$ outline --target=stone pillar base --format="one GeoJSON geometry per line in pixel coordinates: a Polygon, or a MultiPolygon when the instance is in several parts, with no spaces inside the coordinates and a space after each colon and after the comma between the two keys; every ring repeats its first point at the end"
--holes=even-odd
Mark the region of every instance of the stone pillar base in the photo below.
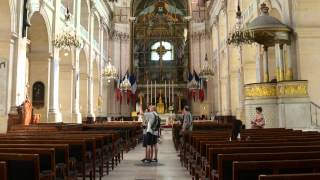
{"type": "Polygon", "coordinates": [[[72,121],[73,123],[82,124],[82,117],[80,112],[75,112],[77,113],[73,113],[72,116],[72,121]]]}
{"type": "Polygon", "coordinates": [[[55,112],[57,111],[53,112],[50,112],[49,110],[48,115],[48,123],[58,123],[63,122],[62,120],[62,116],[60,112],[55,112]]]}

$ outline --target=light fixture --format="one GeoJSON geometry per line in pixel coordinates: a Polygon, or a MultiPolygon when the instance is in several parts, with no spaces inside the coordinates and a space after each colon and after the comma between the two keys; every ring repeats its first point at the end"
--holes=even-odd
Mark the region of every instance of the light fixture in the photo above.
{"type": "Polygon", "coordinates": [[[112,79],[113,80],[117,78],[117,70],[111,63],[111,59],[110,56],[107,64],[103,73],[103,76],[107,79],[108,83],[110,83],[112,79]]]}
{"type": "Polygon", "coordinates": [[[65,18],[66,24],[61,34],[58,34],[53,42],[53,44],[56,48],[63,49],[67,52],[64,53],[65,56],[68,56],[69,52],[71,49],[72,48],[80,48],[81,46],[81,42],[79,38],[77,36],[74,29],[71,26],[71,21],[70,23],[71,16],[68,6],[66,11],[65,18]]]}
{"type": "Polygon", "coordinates": [[[238,5],[236,15],[237,22],[235,27],[232,33],[231,32],[227,40],[227,43],[230,45],[240,46],[244,44],[252,44],[255,42],[254,39],[254,34],[252,31],[241,28],[242,21],[241,23],[241,21],[242,17],[239,3],[238,1],[238,5]]]}
{"type": "Polygon", "coordinates": [[[127,75],[126,75],[124,80],[120,83],[120,90],[126,92],[131,89],[131,84],[129,80],[127,75]]]}
{"type": "Polygon", "coordinates": [[[214,72],[213,68],[210,65],[208,61],[207,54],[206,54],[204,63],[202,67],[201,68],[200,74],[199,75],[201,79],[206,79],[204,80],[209,81],[207,80],[214,76],[214,72]]]}

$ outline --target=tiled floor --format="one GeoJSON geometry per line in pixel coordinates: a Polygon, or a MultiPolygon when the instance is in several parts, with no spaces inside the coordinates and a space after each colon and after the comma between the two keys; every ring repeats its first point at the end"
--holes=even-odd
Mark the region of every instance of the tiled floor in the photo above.
{"type": "Polygon", "coordinates": [[[181,167],[180,162],[173,144],[171,130],[165,130],[162,134],[161,143],[159,146],[159,166],[155,166],[151,167],[141,166],[143,164],[139,161],[144,157],[144,148],[140,145],[133,150],[132,150],[127,154],[124,155],[124,159],[119,166],[114,169],[109,175],[104,177],[103,180],[191,180],[192,178],[184,167],[181,167]]]}

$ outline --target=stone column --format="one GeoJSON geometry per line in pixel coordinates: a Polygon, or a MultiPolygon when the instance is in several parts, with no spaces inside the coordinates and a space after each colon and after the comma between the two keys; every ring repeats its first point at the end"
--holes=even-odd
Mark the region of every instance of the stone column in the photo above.
{"type": "Polygon", "coordinates": [[[93,110],[93,70],[94,52],[93,48],[94,44],[94,15],[93,13],[94,9],[92,8],[90,13],[89,24],[89,32],[90,38],[89,36],[90,45],[89,60],[89,64],[88,83],[88,114],[87,112],[88,119],[89,121],[93,120],[94,122],[95,116],[93,110]]]}
{"type": "Polygon", "coordinates": [[[261,45],[259,44],[257,44],[256,49],[256,82],[258,83],[262,82],[261,71],[262,71],[261,68],[261,63],[260,65],[261,61],[261,54],[260,56],[261,45]]]}
{"type": "MultiPolygon", "coordinates": [[[[102,73],[104,69],[103,65],[105,60],[107,57],[104,56],[104,48],[103,50],[104,44],[104,32],[103,27],[101,24],[100,29],[100,37],[99,35],[100,41],[100,52],[99,73],[99,101],[98,99],[99,106],[99,110],[100,116],[102,116],[102,111],[103,113],[102,106],[103,108],[102,104],[103,86],[103,80],[102,73]]],[[[100,23],[102,24],[102,22],[100,23]]]]}
{"type": "Polygon", "coordinates": [[[296,52],[295,53],[296,49],[294,47],[294,42],[292,42],[291,45],[287,45],[288,53],[287,52],[288,58],[287,65],[285,71],[285,80],[294,80],[293,66],[294,57],[293,57],[296,52]]]}
{"type": "MultiPolygon", "coordinates": [[[[228,45],[226,45],[226,49],[227,65],[226,69],[227,73],[227,77],[226,90],[227,91],[226,96],[226,115],[230,115],[232,114],[231,105],[231,87],[230,70],[230,50],[228,45]]],[[[226,40],[228,38],[229,26],[228,17],[227,2],[223,10],[225,14],[225,21],[226,25],[225,27],[226,37],[225,36],[226,40]]]]}
{"type": "Polygon", "coordinates": [[[218,15],[216,21],[215,25],[217,41],[217,82],[217,89],[218,99],[217,97],[218,103],[218,109],[217,107],[218,113],[216,114],[221,115],[222,113],[222,104],[221,87],[221,67],[220,50],[220,39],[219,24],[218,26],[219,22],[218,15]]]}
{"type": "Polygon", "coordinates": [[[8,89],[8,93],[12,93],[8,96],[7,102],[8,100],[8,105],[7,107],[10,112],[10,114],[17,114],[16,107],[22,103],[25,98],[25,87],[27,79],[28,78],[20,78],[25,76],[26,63],[25,65],[26,57],[26,48],[27,40],[26,38],[22,38],[16,37],[18,36],[14,34],[11,38],[10,45],[10,53],[8,63],[8,80],[9,80],[7,85],[8,89]]]}
{"type": "Polygon", "coordinates": [[[263,59],[263,72],[264,82],[269,82],[269,76],[268,61],[268,47],[266,46],[262,47],[264,48],[263,59]]]}
{"type": "MultiPolygon", "coordinates": [[[[80,62],[79,64],[80,56],[80,49],[75,49],[73,58],[74,56],[73,63],[74,61],[73,70],[73,89],[74,87],[72,106],[72,122],[81,123],[82,123],[82,119],[80,111],[80,98],[79,100],[80,94],[80,62]]],[[[80,18],[81,2],[80,0],[76,0],[75,2],[74,0],[75,6],[75,26],[76,32],[78,35],[79,37],[80,33],[80,18]]]]}
{"type": "Polygon", "coordinates": [[[238,119],[243,120],[245,120],[245,116],[244,101],[245,100],[244,93],[244,75],[243,66],[242,51],[242,47],[241,45],[238,49],[239,64],[238,77],[238,95],[239,97],[238,102],[239,100],[238,109],[238,119]]]}
{"type": "Polygon", "coordinates": [[[80,67],[79,60],[80,50],[78,49],[76,49],[74,53],[74,59],[73,76],[73,89],[74,89],[72,105],[72,122],[75,122],[81,124],[82,122],[79,103],[80,102],[79,98],[80,90],[80,67]]]}
{"type": "Polygon", "coordinates": [[[283,44],[276,44],[275,48],[276,48],[277,57],[276,61],[277,67],[276,72],[277,70],[277,81],[283,81],[284,79],[284,72],[283,51],[283,44]]]}
{"type": "Polygon", "coordinates": [[[49,94],[49,101],[48,118],[48,122],[62,122],[62,119],[59,107],[59,60],[59,49],[56,49],[55,47],[54,52],[52,57],[50,57],[50,84],[49,89],[50,87],[49,94]]]}
{"type": "MultiPolygon", "coordinates": [[[[59,60],[60,62],[59,55],[59,49],[55,48],[54,47],[52,54],[50,58],[50,62],[49,68],[50,66],[50,72],[49,101],[48,118],[48,122],[62,122],[62,119],[59,104],[59,60]]],[[[59,33],[61,32],[61,19],[60,21],[61,15],[61,11],[55,11],[54,13],[53,28],[53,36],[51,37],[54,37],[59,33]]],[[[61,0],[55,0],[54,5],[55,9],[60,9],[61,5],[61,0]]]]}

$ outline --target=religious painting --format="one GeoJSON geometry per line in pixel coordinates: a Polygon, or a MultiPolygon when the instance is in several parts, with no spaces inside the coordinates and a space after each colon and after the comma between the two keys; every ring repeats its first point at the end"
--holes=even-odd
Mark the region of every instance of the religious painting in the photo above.
{"type": "Polygon", "coordinates": [[[45,86],[43,82],[38,81],[33,84],[32,93],[32,100],[33,106],[37,109],[43,108],[45,104],[45,86]]]}

